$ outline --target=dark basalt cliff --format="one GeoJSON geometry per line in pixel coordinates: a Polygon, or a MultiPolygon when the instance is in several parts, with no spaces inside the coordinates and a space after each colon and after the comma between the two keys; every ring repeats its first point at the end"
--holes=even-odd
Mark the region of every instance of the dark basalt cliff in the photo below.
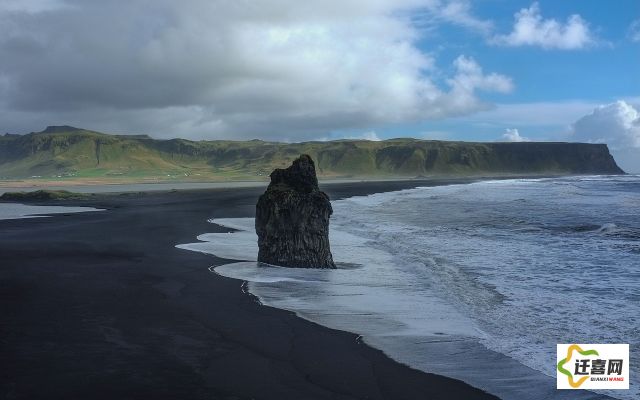
{"type": "Polygon", "coordinates": [[[256,214],[255,225],[259,248],[258,261],[279,266],[306,268],[336,268],[330,251],[329,236],[329,219],[332,213],[332,208],[328,196],[319,190],[314,163],[310,156],[302,155],[291,164],[287,169],[276,169],[270,174],[271,181],[265,193],[261,195],[256,206],[256,214]]]}

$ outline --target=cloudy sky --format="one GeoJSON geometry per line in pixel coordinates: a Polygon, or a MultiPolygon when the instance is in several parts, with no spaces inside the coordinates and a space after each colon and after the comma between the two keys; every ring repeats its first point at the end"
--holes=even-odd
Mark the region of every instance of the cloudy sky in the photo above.
{"type": "Polygon", "coordinates": [[[435,139],[486,141],[579,141],[608,143],[624,169],[640,172],[640,3],[636,0],[601,1],[597,0],[531,1],[483,0],[183,0],[0,0],[0,130],[17,134],[42,130],[45,126],[65,124],[114,133],[146,133],[156,137],[262,139],[287,141],[322,140],[349,137],[375,140],[401,136],[435,139]]]}

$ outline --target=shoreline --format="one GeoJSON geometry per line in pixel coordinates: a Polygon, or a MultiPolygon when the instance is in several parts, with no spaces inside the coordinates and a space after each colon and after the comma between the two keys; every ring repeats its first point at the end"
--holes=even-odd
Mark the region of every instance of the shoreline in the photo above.
{"type": "MultiPolygon", "coordinates": [[[[146,181],[76,181],[72,180],[66,181],[53,180],[49,181],[13,180],[0,180],[0,194],[11,191],[60,190],[67,190],[80,193],[113,193],[143,191],[156,191],[214,189],[221,189],[266,187],[270,180],[203,181],[156,181],[152,182],[146,181]]],[[[563,174],[559,173],[541,174],[505,174],[451,175],[437,175],[421,177],[394,176],[370,177],[328,178],[319,178],[319,184],[324,185],[363,183],[408,182],[430,182],[464,180],[520,179],[550,178],[567,176],[601,176],[592,174],[563,174]]]]}
{"type": "MultiPolygon", "coordinates": [[[[551,377],[542,378],[540,371],[533,370],[504,354],[484,348],[478,336],[466,331],[450,332],[451,326],[444,327],[441,322],[432,325],[420,334],[408,327],[403,327],[391,319],[383,323],[383,314],[376,314],[375,308],[350,310],[341,300],[350,297],[349,292],[355,290],[359,296],[366,295],[354,288],[355,282],[366,277],[355,278],[355,281],[343,281],[337,276],[331,277],[336,271],[293,269],[278,267],[261,268],[256,266],[255,256],[258,249],[252,249],[244,232],[251,225],[241,220],[214,220],[208,221],[223,230],[234,230],[231,234],[223,233],[216,237],[198,235],[198,242],[178,245],[181,249],[215,255],[231,261],[211,266],[208,270],[219,276],[235,279],[242,282],[243,291],[254,297],[262,305],[292,312],[301,318],[328,328],[357,334],[363,343],[381,351],[394,360],[427,373],[432,373],[458,379],[505,399],[518,397],[526,399],[551,398],[552,394],[548,393],[542,397],[540,392],[530,393],[524,388],[513,389],[513,382],[517,382],[525,387],[538,388],[543,385],[550,386],[551,377]],[[427,353],[422,352],[415,348],[409,354],[401,345],[406,339],[427,343],[427,353]],[[296,289],[290,290],[290,285],[306,287],[305,282],[312,282],[304,292],[323,292],[324,296],[313,295],[310,300],[296,289]],[[237,247],[227,249],[229,236],[236,236],[237,247]],[[332,295],[337,298],[315,308],[315,304],[322,303],[321,296],[331,300],[332,295]],[[510,382],[505,386],[496,386],[495,376],[500,376],[499,382],[510,382]],[[247,254],[245,261],[235,260],[247,254]],[[280,282],[286,282],[286,287],[280,287],[280,282]],[[339,288],[346,284],[345,293],[339,288]],[[334,315],[347,315],[346,319],[334,315]],[[211,243],[206,247],[200,245],[211,243]],[[461,369],[461,365],[469,365],[461,369]],[[411,330],[411,335],[405,332],[411,330]]],[[[350,274],[358,273],[361,268],[368,269],[371,259],[356,267],[362,260],[359,255],[350,259],[344,259],[347,255],[337,245],[333,252],[336,263],[344,265],[337,270],[343,270],[350,274]]],[[[367,244],[365,240],[357,240],[356,246],[364,246],[376,255],[372,258],[385,258],[382,264],[387,265],[392,262],[390,254],[381,253],[377,247],[367,244]]],[[[584,398],[574,393],[565,393],[568,398],[584,398]]],[[[552,398],[565,398],[559,394],[552,398]]],[[[370,270],[366,274],[377,274],[370,270]]],[[[331,234],[340,234],[337,230],[331,234]]],[[[450,315],[454,319],[461,317],[450,315]]],[[[468,327],[472,331],[476,328],[468,327]]]]}
{"type": "MultiPolygon", "coordinates": [[[[2,375],[0,385],[6,397],[76,397],[109,398],[127,396],[165,398],[394,398],[490,399],[496,398],[457,380],[414,370],[390,359],[380,351],[358,342],[355,334],[328,329],[282,310],[261,306],[243,292],[236,280],[212,276],[207,267],[225,260],[174,248],[176,244],[189,242],[202,232],[213,230],[208,218],[252,216],[261,187],[163,192],[132,193],[124,195],[98,195],[91,199],[47,203],[59,205],[88,205],[107,210],[99,213],[64,214],[57,217],[0,221],[0,251],[3,255],[0,292],[6,311],[0,318],[3,339],[0,354],[7,364],[14,366],[11,373],[2,375]]],[[[322,188],[334,199],[428,185],[432,180],[323,184],[322,188]]],[[[469,182],[475,179],[454,179],[439,184],[469,182]]]]}
{"type": "MultiPolygon", "coordinates": [[[[299,317],[326,327],[357,334],[362,342],[383,352],[394,360],[422,371],[458,379],[505,399],[515,398],[530,399],[612,399],[602,394],[555,390],[555,378],[525,365],[511,356],[487,347],[475,333],[459,330],[458,322],[451,325],[436,320],[444,315],[449,319],[462,321],[454,310],[429,314],[434,319],[426,318],[430,323],[419,331],[387,315],[376,306],[361,308],[363,301],[378,304],[357,284],[378,273],[370,267],[371,263],[384,266],[393,261],[378,253],[379,247],[365,241],[349,239],[340,234],[340,227],[331,233],[339,237],[333,259],[344,266],[337,270],[294,270],[283,268],[257,268],[255,259],[257,252],[252,238],[244,233],[253,224],[246,217],[236,220],[222,219],[209,221],[224,232],[233,229],[233,233],[203,234],[198,236],[198,242],[178,245],[182,249],[216,255],[230,261],[210,267],[211,273],[241,281],[243,288],[263,305],[293,312],[299,317]],[[349,260],[339,244],[346,241],[354,255],[349,260]],[[358,247],[365,245],[372,258],[367,258],[358,247]],[[356,301],[360,306],[350,307],[351,301],[356,301]],[[237,245],[231,249],[227,247],[232,243],[237,245]]],[[[423,299],[430,309],[441,308],[426,295],[423,299]]],[[[466,326],[473,332],[473,323],[469,321],[466,326]]],[[[378,290],[380,297],[389,298],[378,290]]]]}

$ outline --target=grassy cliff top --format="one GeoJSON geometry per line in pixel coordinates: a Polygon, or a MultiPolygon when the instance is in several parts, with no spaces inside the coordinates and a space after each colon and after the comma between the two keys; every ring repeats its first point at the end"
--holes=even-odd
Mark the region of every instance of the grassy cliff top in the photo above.
{"type": "Polygon", "coordinates": [[[103,182],[209,181],[265,180],[273,169],[286,167],[301,154],[309,154],[314,158],[320,178],[379,178],[453,175],[457,176],[507,174],[557,174],[622,173],[604,144],[528,142],[524,143],[482,143],[437,141],[402,138],[379,141],[355,140],[315,141],[296,143],[282,143],[257,140],[243,141],[220,140],[206,141],[192,141],[184,139],[158,140],[145,135],[112,135],[66,126],[51,126],[42,131],[23,135],[0,135],[0,179],[57,180],[103,182]]]}

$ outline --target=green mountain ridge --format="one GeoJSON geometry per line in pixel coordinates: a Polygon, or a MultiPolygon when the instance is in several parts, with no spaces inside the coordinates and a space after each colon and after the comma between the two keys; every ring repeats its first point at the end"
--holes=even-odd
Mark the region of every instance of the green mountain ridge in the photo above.
{"type": "Polygon", "coordinates": [[[241,141],[218,140],[210,141],[192,141],[184,139],[158,140],[145,135],[113,135],[66,126],[49,126],[44,131],[21,135],[6,134],[0,137],[0,179],[59,178],[71,179],[156,180],[184,179],[195,180],[248,180],[265,179],[273,169],[287,166],[302,153],[312,155],[321,178],[369,177],[373,178],[459,175],[542,174],[617,174],[624,173],[617,165],[605,144],[533,142],[453,142],[403,138],[380,141],[353,140],[319,141],[295,143],[266,142],[261,140],[241,141]]]}

